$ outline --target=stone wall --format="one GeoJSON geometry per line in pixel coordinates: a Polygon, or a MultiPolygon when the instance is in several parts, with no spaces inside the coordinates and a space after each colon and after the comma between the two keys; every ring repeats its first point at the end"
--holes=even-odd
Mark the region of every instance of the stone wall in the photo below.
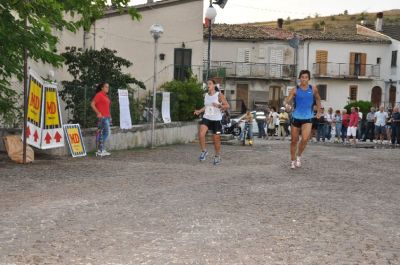
{"type": "MultiPolygon", "coordinates": [[[[151,144],[151,124],[146,124],[142,125],[135,125],[131,130],[123,130],[117,127],[111,127],[111,135],[106,145],[106,149],[111,151],[114,150],[123,150],[140,147],[149,147],[151,144]]],[[[156,146],[169,145],[169,144],[186,143],[194,141],[196,139],[198,130],[198,122],[174,122],[169,124],[157,124],[155,134],[156,132],[156,146]]],[[[95,151],[95,138],[96,128],[82,129],[83,139],[87,152],[91,152],[95,151]]],[[[65,148],[57,148],[46,150],[41,150],[35,149],[35,153],[43,153],[62,156],[69,155],[69,151],[66,143],[65,148]]],[[[21,129],[0,129],[0,138],[12,134],[21,134],[21,129]]],[[[0,151],[5,151],[2,139],[0,142],[0,151]]]]}

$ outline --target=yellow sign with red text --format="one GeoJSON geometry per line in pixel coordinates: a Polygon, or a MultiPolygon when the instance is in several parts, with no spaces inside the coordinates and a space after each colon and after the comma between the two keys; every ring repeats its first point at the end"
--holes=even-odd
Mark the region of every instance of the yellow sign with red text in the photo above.
{"type": "Polygon", "coordinates": [[[69,146],[70,151],[73,157],[86,156],[86,150],[83,142],[83,138],[81,132],[79,124],[67,124],[69,125],[64,125],[64,129],[66,136],[67,134],[67,139],[69,146]]]}
{"type": "Polygon", "coordinates": [[[42,104],[42,96],[43,84],[34,77],[31,74],[29,82],[30,86],[29,85],[28,106],[28,111],[27,116],[28,120],[37,126],[40,127],[41,120],[42,104]]]}

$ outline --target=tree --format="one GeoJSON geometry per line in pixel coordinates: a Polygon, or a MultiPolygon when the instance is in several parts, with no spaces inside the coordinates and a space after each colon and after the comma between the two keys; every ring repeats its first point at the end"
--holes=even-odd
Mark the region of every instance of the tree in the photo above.
{"type": "MultiPolygon", "coordinates": [[[[65,0],[61,1],[45,0],[36,1],[32,0],[17,0],[13,1],[0,1],[0,109],[6,111],[0,113],[0,119],[3,114],[18,108],[15,101],[16,94],[10,86],[10,79],[15,76],[21,81],[23,78],[23,70],[24,50],[26,49],[31,59],[59,67],[63,61],[63,57],[56,53],[56,45],[59,40],[53,33],[54,30],[66,30],[74,32],[78,29],[82,27],[87,31],[95,20],[101,17],[106,9],[109,1],[105,0],[98,0],[94,1],[84,0],[65,0]]],[[[132,19],[140,19],[140,15],[135,8],[126,8],[130,0],[112,0],[111,2],[113,7],[118,9],[122,12],[128,12],[132,17],[132,19]]]]}
{"type": "Polygon", "coordinates": [[[372,108],[372,103],[369,101],[365,101],[359,100],[361,101],[356,101],[348,104],[344,107],[347,111],[347,113],[351,113],[351,107],[358,107],[360,111],[361,112],[363,113],[363,117],[365,118],[367,114],[370,110],[371,106],[372,108]]]}
{"type": "MultiPolygon", "coordinates": [[[[67,48],[67,52],[60,54],[65,58],[65,62],[68,67],[68,71],[73,77],[73,81],[62,81],[64,88],[60,93],[61,98],[66,102],[66,110],[70,110],[73,116],[72,121],[80,124],[85,127],[91,127],[96,126],[96,116],[91,109],[90,104],[95,92],[95,85],[102,82],[108,82],[110,86],[109,96],[111,100],[111,114],[114,125],[119,125],[119,116],[118,89],[128,89],[131,95],[135,92],[131,85],[136,84],[139,88],[145,88],[144,84],[127,74],[122,73],[122,68],[127,68],[131,66],[132,62],[117,56],[115,51],[105,48],[101,49],[100,51],[91,49],[83,51],[75,47],[67,48]]],[[[136,113],[131,113],[132,118],[136,113]]]]}
{"type": "Polygon", "coordinates": [[[193,114],[194,110],[203,107],[203,101],[204,91],[200,82],[196,79],[192,77],[185,81],[172,81],[165,83],[162,87],[166,91],[171,92],[171,102],[174,102],[171,105],[171,115],[173,121],[190,121],[196,118],[193,114]]]}
{"type": "Polygon", "coordinates": [[[348,15],[348,10],[344,10],[344,15],[348,15]]]}

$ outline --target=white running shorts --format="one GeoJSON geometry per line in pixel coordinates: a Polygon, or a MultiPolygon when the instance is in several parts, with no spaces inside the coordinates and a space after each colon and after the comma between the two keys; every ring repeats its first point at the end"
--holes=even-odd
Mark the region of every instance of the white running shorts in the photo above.
{"type": "Polygon", "coordinates": [[[347,136],[349,137],[351,136],[356,137],[357,129],[357,127],[348,127],[347,132],[347,136]]]}

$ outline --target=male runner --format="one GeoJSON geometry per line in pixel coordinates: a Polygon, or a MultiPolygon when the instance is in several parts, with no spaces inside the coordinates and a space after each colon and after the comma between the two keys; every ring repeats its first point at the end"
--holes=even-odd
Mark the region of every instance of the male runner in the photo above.
{"type": "Polygon", "coordinates": [[[221,160],[220,154],[221,144],[221,136],[222,127],[221,123],[222,117],[222,111],[226,111],[230,107],[223,94],[216,91],[216,82],[211,79],[207,81],[208,89],[208,93],[205,94],[204,99],[204,106],[202,109],[193,111],[195,115],[199,115],[204,112],[204,113],[199,130],[199,141],[201,149],[201,154],[199,158],[201,162],[206,160],[208,153],[207,148],[206,150],[205,136],[208,130],[211,130],[213,133],[213,138],[215,150],[214,165],[220,164],[221,160]]]}
{"type": "Polygon", "coordinates": [[[310,72],[307,70],[302,70],[299,75],[300,83],[296,88],[292,89],[286,100],[285,105],[287,109],[293,101],[293,109],[291,127],[291,144],[290,148],[291,156],[291,168],[301,167],[301,156],[304,151],[311,134],[314,103],[317,105],[317,111],[316,118],[319,119],[321,115],[320,111],[321,107],[320,96],[317,88],[309,84],[310,76],[310,72]],[[298,144],[300,132],[301,134],[301,142],[298,144]]]}

